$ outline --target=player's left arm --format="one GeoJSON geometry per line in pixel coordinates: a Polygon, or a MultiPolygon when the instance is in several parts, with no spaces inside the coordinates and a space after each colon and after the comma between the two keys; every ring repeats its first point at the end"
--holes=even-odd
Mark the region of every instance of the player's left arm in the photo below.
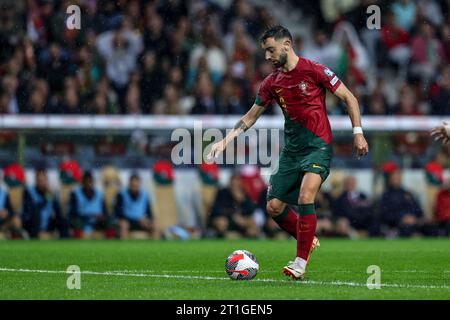
{"type": "Polygon", "coordinates": [[[358,157],[363,156],[367,154],[369,150],[368,144],[363,134],[361,122],[361,116],[360,111],[359,104],[357,100],[350,90],[342,83],[341,83],[334,93],[338,97],[346,104],[348,113],[352,123],[354,138],[354,146],[357,153],[358,157]]]}

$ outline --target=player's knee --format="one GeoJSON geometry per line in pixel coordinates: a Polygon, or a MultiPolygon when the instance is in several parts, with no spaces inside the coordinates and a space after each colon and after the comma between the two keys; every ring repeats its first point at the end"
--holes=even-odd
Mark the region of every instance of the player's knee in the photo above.
{"type": "Polygon", "coordinates": [[[299,203],[302,204],[314,203],[315,194],[314,193],[309,191],[310,190],[308,190],[300,191],[300,192],[298,200],[299,203]]]}
{"type": "Polygon", "coordinates": [[[278,204],[273,201],[268,201],[267,204],[266,209],[268,214],[272,217],[279,216],[277,215],[281,214],[284,208],[282,203],[278,204]]]}

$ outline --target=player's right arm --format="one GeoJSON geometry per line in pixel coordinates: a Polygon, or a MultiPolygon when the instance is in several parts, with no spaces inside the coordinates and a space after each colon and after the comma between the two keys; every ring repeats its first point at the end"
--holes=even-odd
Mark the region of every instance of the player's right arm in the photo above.
{"type": "Polygon", "coordinates": [[[211,160],[219,155],[223,152],[227,145],[242,133],[248,130],[254,124],[264,111],[265,107],[260,106],[255,103],[245,115],[237,122],[232,131],[229,132],[224,139],[214,144],[213,145],[210,152],[207,157],[208,160],[211,160]]]}
{"type": "Polygon", "coordinates": [[[211,160],[219,155],[226,147],[233,140],[242,133],[249,129],[254,124],[264,111],[270,104],[274,98],[271,87],[272,78],[270,74],[262,82],[260,86],[253,105],[250,109],[238,122],[234,127],[232,131],[222,140],[214,144],[213,145],[211,150],[207,157],[207,160],[211,160]]]}

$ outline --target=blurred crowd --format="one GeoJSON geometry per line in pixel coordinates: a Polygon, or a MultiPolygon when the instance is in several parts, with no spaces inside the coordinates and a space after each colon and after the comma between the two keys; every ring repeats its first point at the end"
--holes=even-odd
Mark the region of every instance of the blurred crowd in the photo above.
{"type": "MultiPolygon", "coordinates": [[[[402,178],[402,172],[395,164],[385,172],[382,192],[378,195],[367,195],[359,189],[356,178],[350,174],[334,181],[332,189],[327,191],[320,191],[315,202],[317,218],[317,235],[324,237],[340,237],[354,239],[372,237],[397,238],[397,237],[450,236],[450,180],[445,181],[433,194],[431,201],[431,215],[427,215],[413,190],[405,187],[402,178]]],[[[220,237],[255,237],[284,238],[289,237],[268,215],[266,209],[266,188],[262,189],[256,199],[246,191],[255,187],[250,180],[243,175],[236,174],[231,177],[228,188],[219,190],[210,215],[210,224],[215,231],[214,235],[220,237]],[[257,213],[262,213],[262,218],[258,218],[257,213]]]]}
{"type": "MultiPolygon", "coordinates": [[[[102,184],[97,184],[91,171],[83,171],[75,161],[63,161],[60,166],[58,188],[51,187],[46,170],[41,168],[34,170],[34,183],[27,183],[23,168],[15,163],[4,168],[4,181],[8,188],[0,187],[0,238],[15,239],[89,238],[102,239],[152,239],[247,238],[289,238],[268,215],[266,209],[267,184],[257,166],[245,166],[234,172],[223,187],[218,183],[219,169],[217,165],[203,165],[198,168],[198,177],[201,187],[197,188],[191,176],[189,181],[192,194],[188,196],[189,191],[185,190],[180,198],[175,196],[173,167],[170,162],[160,161],[153,168],[154,191],[149,192],[148,183],[137,173],[131,173],[124,185],[114,168],[103,168],[102,184]],[[191,224],[181,218],[190,207],[193,217],[191,224]],[[190,197],[198,199],[200,206],[195,208],[195,201],[189,201],[190,197]]],[[[450,179],[445,180],[442,166],[437,162],[430,162],[426,167],[428,203],[420,203],[417,192],[405,186],[402,171],[396,163],[386,163],[383,169],[383,182],[379,192],[369,196],[359,189],[356,176],[343,174],[333,178],[330,187],[320,192],[315,203],[317,218],[317,235],[321,237],[339,237],[350,238],[383,237],[388,238],[433,236],[450,237],[450,179]]]]}
{"type": "MultiPolygon", "coordinates": [[[[227,1],[182,0],[33,0],[21,1],[3,0],[0,5],[0,113],[53,114],[242,114],[251,106],[259,84],[272,70],[271,65],[265,62],[257,40],[262,31],[268,26],[280,23],[272,13],[271,8],[258,5],[258,1],[240,0],[227,1]],[[74,3],[81,7],[81,29],[68,30],[65,24],[67,17],[66,8],[74,3]]],[[[308,34],[295,34],[294,46],[297,53],[327,65],[341,77],[359,99],[364,114],[383,115],[389,114],[408,115],[432,114],[450,115],[450,41],[449,0],[347,1],[290,1],[290,5],[298,8],[314,21],[308,34]],[[381,6],[381,29],[368,30],[366,9],[371,3],[381,6]]],[[[335,100],[329,103],[329,114],[342,114],[345,108],[335,100]]],[[[275,108],[270,108],[266,114],[273,114],[275,108]]],[[[288,6],[288,2],[282,2],[280,6],[288,6]]]]}

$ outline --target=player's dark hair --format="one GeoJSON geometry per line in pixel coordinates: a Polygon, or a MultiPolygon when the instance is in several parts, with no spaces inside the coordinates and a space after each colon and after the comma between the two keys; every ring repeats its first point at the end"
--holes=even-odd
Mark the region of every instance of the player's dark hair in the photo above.
{"type": "Polygon", "coordinates": [[[86,170],[83,175],[83,181],[86,181],[88,179],[93,179],[93,175],[91,171],[87,170],[86,170]]]}
{"type": "Polygon", "coordinates": [[[131,181],[136,179],[136,180],[140,181],[140,177],[138,173],[137,172],[133,172],[130,176],[129,181],[130,183],[131,181]]]}
{"type": "Polygon", "coordinates": [[[35,175],[36,177],[41,174],[46,175],[47,173],[46,168],[44,167],[38,167],[36,168],[35,169],[35,175]]]}
{"type": "Polygon", "coordinates": [[[272,26],[265,30],[263,34],[261,35],[260,40],[261,43],[265,43],[266,40],[273,37],[276,40],[287,38],[292,42],[293,39],[291,34],[288,29],[280,25],[275,25],[277,26],[272,26]]]}

